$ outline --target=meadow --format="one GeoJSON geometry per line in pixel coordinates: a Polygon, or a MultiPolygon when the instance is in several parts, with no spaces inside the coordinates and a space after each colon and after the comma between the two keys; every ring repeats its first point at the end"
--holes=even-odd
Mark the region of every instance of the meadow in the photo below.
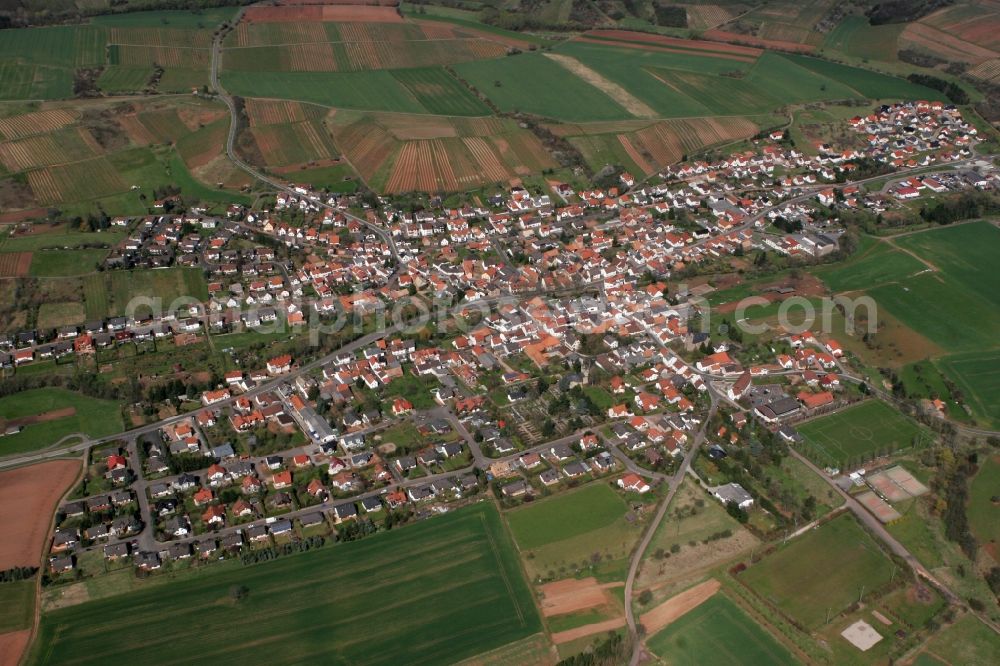
{"type": "MultiPolygon", "coordinates": [[[[749,67],[746,63],[686,53],[668,53],[616,48],[601,45],[570,42],[558,49],[558,53],[571,56],[613,81],[619,84],[654,108],[661,117],[682,117],[706,115],[715,115],[719,110],[703,100],[700,94],[688,86],[670,86],[657,78],[662,71],[692,72],[704,75],[717,75],[723,72],[746,71],[749,67]]],[[[731,80],[712,77],[720,83],[731,80]]]]}
{"type": "Polygon", "coordinates": [[[997,637],[995,632],[972,614],[965,614],[955,622],[933,636],[923,647],[914,664],[921,666],[931,666],[943,664],[978,664],[995,663],[1000,655],[1000,650],[997,646],[997,637]]]}
{"type": "Polygon", "coordinates": [[[142,91],[148,85],[153,73],[153,69],[144,67],[108,66],[101,74],[98,80],[99,87],[106,92],[112,94],[142,91]]]}
{"type": "Polygon", "coordinates": [[[655,654],[671,663],[680,666],[729,666],[743,664],[793,665],[799,663],[786,648],[724,595],[717,593],[648,639],[646,644],[655,654]]]}
{"type": "Polygon", "coordinates": [[[582,122],[630,118],[628,112],[608,95],[568,72],[564,67],[540,54],[528,53],[498,59],[469,62],[453,66],[459,75],[496,104],[501,111],[512,112],[519,111],[550,118],[582,122]]]}
{"type": "Polygon", "coordinates": [[[30,275],[37,277],[64,277],[81,275],[94,272],[107,256],[110,250],[105,249],[78,249],[70,251],[60,250],[38,251],[33,253],[30,271],[30,275]]]}
{"type": "Polygon", "coordinates": [[[992,263],[1000,242],[1000,230],[985,222],[975,222],[908,235],[893,241],[900,247],[914,252],[936,269],[893,284],[879,286],[868,290],[869,295],[909,327],[951,352],[978,351],[996,348],[996,337],[993,333],[1000,325],[1000,274],[987,269],[992,263]]]}
{"type": "Polygon", "coordinates": [[[183,661],[192,657],[190,635],[225,636],[225,640],[206,641],[197,645],[198,659],[223,664],[255,662],[265,650],[270,662],[286,664],[309,662],[387,664],[446,664],[520,640],[541,630],[540,621],[513,547],[496,510],[488,502],[368,538],[247,567],[228,567],[209,577],[179,578],[167,586],[159,586],[45,613],[31,663],[104,664],[119,660],[183,661]],[[244,600],[233,601],[231,588],[242,585],[248,590],[244,600]],[[121,640],[107,641],[109,633],[121,636],[121,640]]]}
{"type": "Polygon", "coordinates": [[[605,483],[595,482],[578,489],[511,510],[506,515],[512,533],[519,548],[523,551],[532,549],[566,539],[607,526],[624,516],[627,506],[620,496],[605,483]]]}
{"type": "Polygon", "coordinates": [[[649,588],[657,589],[660,582],[674,580],[686,573],[700,571],[715,564],[735,558],[738,554],[749,550],[758,544],[759,540],[727,513],[724,506],[712,498],[700,487],[689,479],[685,479],[682,484],[667,514],[658,527],[646,551],[646,556],[637,579],[637,589],[649,588]],[[655,553],[669,553],[668,559],[656,558],[655,553]],[[731,533],[729,537],[717,537],[727,531],[731,533]]]}
{"type": "Polygon", "coordinates": [[[33,416],[70,408],[76,410],[73,414],[27,425],[21,432],[0,438],[0,456],[42,449],[73,433],[84,433],[94,438],[109,435],[123,430],[123,424],[118,404],[112,401],[94,398],[60,388],[44,388],[25,391],[0,398],[0,419],[8,420],[33,416]]]}
{"type": "Polygon", "coordinates": [[[106,244],[109,248],[122,241],[126,236],[125,232],[116,230],[107,230],[94,233],[68,230],[60,230],[51,232],[26,234],[12,237],[6,236],[0,238],[0,252],[28,252],[53,249],[78,249],[89,246],[106,244]]]}
{"type": "Polygon", "coordinates": [[[970,496],[968,511],[970,526],[981,547],[985,549],[996,562],[1000,565],[1000,516],[994,498],[1000,495],[1000,456],[993,455],[982,459],[980,469],[974,478],[970,487],[970,496]]]}
{"type": "Polygon", "coordinates": [[[105,272],[107,293],[111,296],[109,311],[113,314],[123,314],[131,301],[137,298],[159,298],[166,309],[176,298],[191,297],[200,301],[208,300],[207,286],[200,268],[174,266],[166,269],[119,271],[105,272]]]}
{"type": "Polygon", "coordinates": [[[63,326],[83,324],[86,318],[83,304],[78,302],[46,302],[38,305],[37,325],[40,330],[50,330],[63,326]]]}
{"type": "Polygon", "coordinates": [[[939,91],[913,83],[905,79],[888,75],[862,68],[853,67],[813,57],[788,54],[783,57],[802,67],[822,76],[837,82],[855,91],[861,96],[871,99],[888,99],[892,100],[921,99],[948,101],[946,96],[939,91]]]}
{"type": "Polygon", "coordinates": [[[844,468],[870,458],[914,445],[923,436],[920,427],[886,404],[878,400],[870,400],[803,423],[796,427],[806,440],[802,452],[818,465],[844,468]]]}
{"type": "Polygon", "coordinates": [[[16,582],[0,583],[0,634],[30,628],[33,620],[35,589],[35,580],[25,580],[16,582]]]}
{"type": "Polygon", "coordinates": [[[348,73],[304,72],[289,72],[283,73],[226,71],[219,76],[228,92],[237,95],[290,99],[352,109],[382,109],[416,113],[425,111],[411,94],[397,82],[388,71],[348,73]]]}
{"type": "Polygon", "coordinates": [[[817,629],[827,624],[827,617],[832,618],[857,601],[862,593],[870,594],[888,582],[896,566],[880,551],[878,546],[850,514],[844,514],[784,544],[739,575],[741,581],[791,619],[810,629],[817,629]]]}
{"type": "Polygon", "coordinates": [[[897,61],[898,39],[905,25],[901,23],[872,26],[864,16],[851,15],[844,18],[826,37],[823,44],[825,49],[836,50],[849,56],[892,63],[897,61]]]}
{"type": "Polygon", "coordinates": [[[997,427],[1000,422],[1000,350],[992,350],[963,353],[950,355],[934,360],[934,365],[960,389],[965,402],[972,410],[974,415],[993,427],[997,427]]]}
{"type": "MultiPolygon", "coordinates": [[[[940,93],[899,78],[868,70],[810,58],[764,51],[753,63],[691,52],[672,53],[618,48],[611,44],[570,41],[554,50],[562,57],[571,57],[621,87],[656,111],[660,118],[766,113],[784,104],[840,99],[882,98],[939,99],[940,93]]],[[[456,71],[504,111],[524,111],[544,117],[574,122],[590,122],[634,117],[614,98],[541,54],[535,53],[455,64],[456,71]]]]}
{"type": "Polygon", "coordinates": [[[818,277],[835,293],[857,291],[888,283],[901,281],[927,268],[924,264],[907,253],[893,248],[887,243],[880,242],[865,236],[855,254],[843,262],[817,268],[811,271],[818,277]]]}

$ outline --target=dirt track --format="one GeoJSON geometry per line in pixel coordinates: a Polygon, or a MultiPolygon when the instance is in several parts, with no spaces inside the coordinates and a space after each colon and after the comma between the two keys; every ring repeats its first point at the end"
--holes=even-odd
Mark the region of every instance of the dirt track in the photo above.
{"type": "Polygon", "coordinates": [[[0,542],[0,570],[18,566],[36,566],[45,543],[56,504],[79,474],[81,462],[76,460],[55,460],[0,472],[0,526],[3,526],[4,537],[0,542]]]}
{"type": "Polygon", "coordinates": [[[75,407],[60,408],[62,409],[53,410],[40,414],[30,416],[11,419],[6,421],[0,420],[0,427],[25,426],[68,417],[74,416],[76,412],[75,407]]]}
{"type": "Polygon", "coordinates": [[[620,85],[606,78],[602,75],[574,58],[560,54],[546,53],[545,56],[556,62],[591,85],[597,88],[616,101],[631,114],[638,117],[654,118],[658,116],[657,112],[645,103],[627,91],[620,85]]]}
{"type": "Polygon", "coordinates": [[[648,612],[640,616],[640,621],[645,628],[648,635],[652,635],[692,610],[715,594],[720,587],[720,583],[714,579],[710,579],[683,592],[669,599],[648,612]]]}

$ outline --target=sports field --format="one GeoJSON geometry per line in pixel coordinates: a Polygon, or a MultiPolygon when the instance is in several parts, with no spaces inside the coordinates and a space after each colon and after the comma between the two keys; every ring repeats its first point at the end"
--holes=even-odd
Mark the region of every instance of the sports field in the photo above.
{"type": "Polygon", "coordinates": [[[9,425],[15,423],[24,426],[21,432],[0,438],[0,455],[7,455],[40,449],[50,446],[70,434],[84,433],[92,437],[106,436],[124,430],[118,404],[112,401],[93,398],[71,391],[59,388],[42,388],[16,393],[0,399],[0,420],[9,425]]]}
{"type": "Polygon", "coordinates": [[[564,493],[507,512],[507,520],[516,541],[521,550],[529,550],[607,526],[619,519],[625,514],[627,507],[621,497],[604,482],[595,482],[573,491],[564,493]]]}
{"type": "Polygon", "coordinates": [[[773,666],[799,663],[787,649],[722,593],[718,593],[646,640],[647,646],[667,663],[679,666],[725,666],[766,664],[773,666]]]}
{"type": "Polygon", "coordinates": [[[739,578],[762,598],[775,606],[787,616],[808,629],[816,629],[826,624],[828,614],[832,618],[858,600],[861,593],[868,594],[889,582],[894,566],[868,534],[864,531],[850,514],[845,514],[788,542],[741,574],[739,578]]]}
{"type": "Polygon", "coordinates": [[[266,653],[268,663],[446,664],[496,648],[541,631],[541,623],[500,516],[490,503],[484,503],[359,541],[316,550],[249,567],[228,568],[217,575],[177,579],[168,586],[158,586],[45,614],[31,663],[106,664],[121,660],[166,663],[190,660],[196,648],[198,661],[225,664],[255,663],[266,653]],[[233,602],[229,591],[240,584],[249,590],[243,602],[233,602]],[[193,646],[190,636],[217,636],[193,646]]]}
{"type": "Polygon", "coordinates": [[[874,457],[912,446],[920,441],[922,434],[920,427],[886,404],[878,400],[870,400],[854,406],[801,424],[796,427],[806,440],[801,451],[818,465],[844,468],[874,457]]]}

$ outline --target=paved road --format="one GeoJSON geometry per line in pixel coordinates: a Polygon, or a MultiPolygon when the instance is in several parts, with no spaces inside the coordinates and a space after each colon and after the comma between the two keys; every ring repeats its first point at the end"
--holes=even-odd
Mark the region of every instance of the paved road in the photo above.
{"type": "MultiPolygon", "coordinates": [[[[231,121],[226,143],[227,156],[235,165],[258,180],[276,189],[298,197],[303,196],[300,192],[280,181],[274,179],[245,162],[236,155],[235,146],[239,118],[232,98],[221,84],[218,75],[219,66],[222,55],[222,42],[229,31],[219,31],[213,41],[210,68],[210,84],[217,97],[225,103],[231,116],[231,121]]],[[[385,229],[364,219],[330,205],[318,198],[315,202],[328,209],[342,214],[347,218],[361,224],[380,237],[387,245],[398,267],[402,260],[394,239],[385,229]]],[[[237,25],[245,9],[241,8],[234,18],[230,21],[230,25],[237,25]]]]}
{"type": "MultiPolygon", "coordinates": [[[[488,468],[494,462],[512,463],[527,453],[541,453],[556,445],[571,445],[577,442],[584,433],[593,431],[593,428],[584,428],[557,439],[542,443],[506,456],[495,458],[486,457],[464,425],[449,408],[439,407],[424,413],[434,418],[445,418],[467,442],[473,457],[472,464],[456,470],[430,474],[414,479],[402,479],[393,484],[347,497],[332,499],[325,503],[303,508],[281,515],[280,518],[295,518],[319,511],[329,510],[336,505],[359,501],[365,498],[378,496],[394,490],[426,485],[437,480],[442,480],[488,468]]],[[[260,520],[224,528],[217,531],[163,542],[157,541],[152,528],[153,522],[147,490],[152,484],[169,483],[180,475],[148,479],[143,478],[137,447],[138,435],[132,435],[126,447],[131,467],[138,477],[130,487],[137,496],[144,529],[139,534],[123,538],[112,538],[90,546],[83,550],[98,550],[109,544],[124,542],[135,542],[141,551],[158,551],[174,543],[195,542],[209,538],[224,536],[265,521],[260,520]]],[[[638,467],[613,446],[609,445],[610,452],[621,460],[626,468],[649,478],[662,479],[663,475],[638,467]]],[[[315,452],[316,445],[307,445],[276,453],[286,459],[301,453],[310,454],[315,452]]],[[[389,421],[357,432],[372,433],[385,429],[398,421],[389,421]]],[[[264,469],[263,455],[250,460],[258,470],[264,469]]],[[[199,478],[203,478],[205,469],[188,473],[199,478]]]]}
{"type": "Polygon", "coordinates": [[[625,584],[624,596],[626,621],[633,645],[633,651],[630,661],[630,666],[637,666],[642,659],[644,652],[643,644],[638,634],[633,605],[634,584],[644,554],[657,530],[699,449],[704,440],[707,427],[717,408],[717,397],[713,389],[708,387],[712,400],[709,412],[695,436],[692,443],[681,465],[670,480],[669,491],[660,504],[656,514],[645,530],[644,536],[633,554],[625,584]]]}
{"type": "MultiPolygon", "coordinates": [[[[952,604],[965,607],[965,603],[963,599],[938,579],[902,544],[886,530],[883,524],[879,521],[857,501],[837,485],[833,481],[829,476],[824,473],[807,458],[792,448],[790,453],[831,485],[845,501],[848,508],[881,540],[885,543],[894,554],[906,561],[917,576],[923,579],[945,597],[952,604]]],[[[1000,634],[1000,627],[982,612],[970,611],[995,632],[1000,634]]]]}
{"type": "MultiPolygon", "coordinates": [[[[347,352],[352,353],[405,328],[401,322],[366,335],[346,344],[333,352],[303,365],[253,388],[245,393],[239,394],[212,404],[213,409],[229,406],[241,397],[252,397],[260,393],[274,390],[283,383],[290,382],[299,376],[313,371],[332,361],[339,354],[347,352]]],[[[94,439],[87,439],[75,445],[0,460],[0,469],[21,466],[49,458],[62,457],[68,454],[80,452],[92,446],[128,437],[152,433],[167,425],[178,423],[194,416],[205,408],[200,407],[194,410],[123,432],[94,439]]]]}

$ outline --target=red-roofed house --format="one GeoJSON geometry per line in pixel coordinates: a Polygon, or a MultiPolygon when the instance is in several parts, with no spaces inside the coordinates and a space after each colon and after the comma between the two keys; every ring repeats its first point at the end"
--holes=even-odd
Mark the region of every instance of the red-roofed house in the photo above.
{"type": "Polygon", "coordinates": [[[267,371],[273,375],[281,374],[287,372],[291,369],[292,358],[290,354],[285,354],[273,358],[267,362],[267,371]]]}
{"type": "Polygon", "coordinates": [[[288,487],[292,485],[292,475],[290,471],[286,470],[275,474],[272,479],[272,483],[275,489],[280,489],[288,487]]]}
{"type": "Polygon", "coordinates": [[[808,409],[814,409],[834,402],[834,395],[828,391],[824,391],[817,393],[798,392],[797,399],[808,409]]]}
{"type": "Polygon", "coordinates": [[[627,491],[640,493],[640,494],[648,492],[651,488],[638,474],[632,473],[628,473],[617,480],[617,485],[621,488],[627,491]]]}

